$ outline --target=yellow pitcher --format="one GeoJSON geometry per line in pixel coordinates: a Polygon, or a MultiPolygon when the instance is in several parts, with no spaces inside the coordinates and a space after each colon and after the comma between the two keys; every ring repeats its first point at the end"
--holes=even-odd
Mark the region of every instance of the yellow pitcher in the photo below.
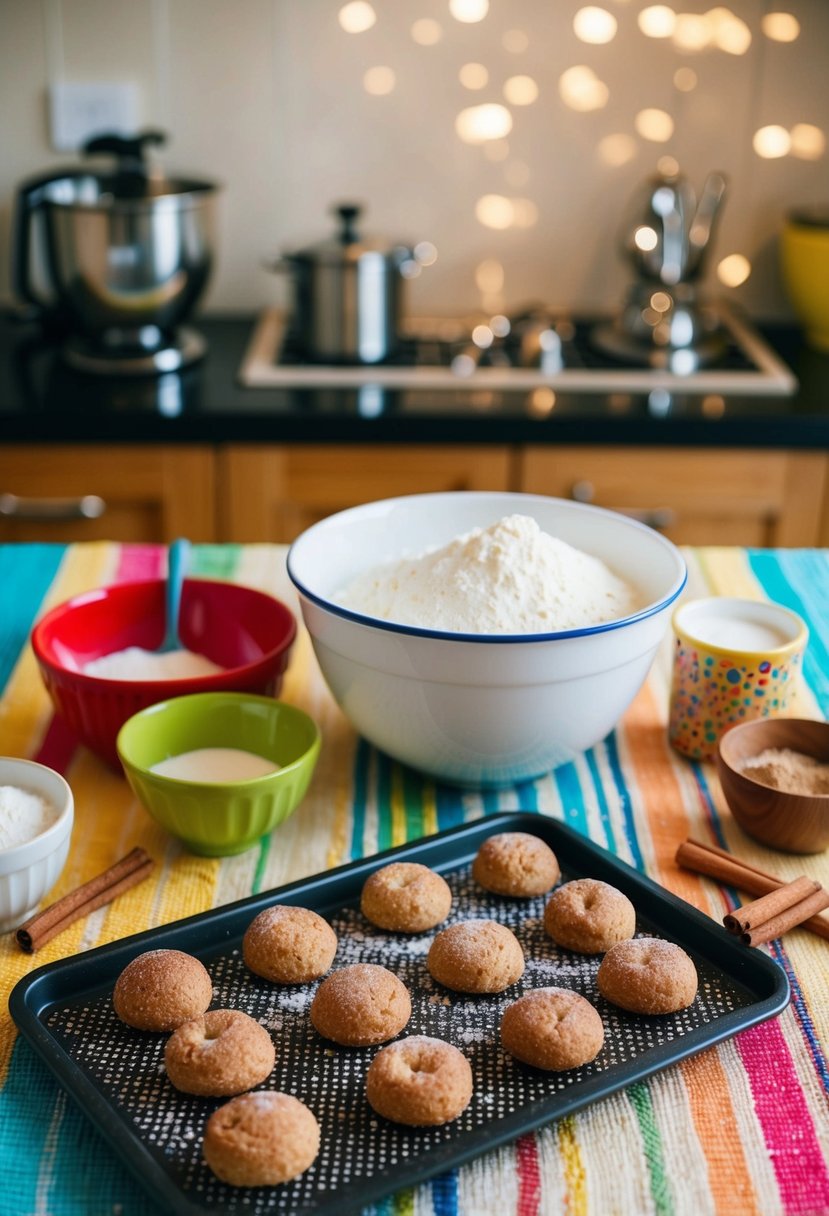
{"type": "Polygon", "coordinates": [[[804,327],[807,343],[820,350],[829,351],[829,207],[794,210],[786,218],[781,235],[780,251],[782,276],[795,314],[804,327]]]}

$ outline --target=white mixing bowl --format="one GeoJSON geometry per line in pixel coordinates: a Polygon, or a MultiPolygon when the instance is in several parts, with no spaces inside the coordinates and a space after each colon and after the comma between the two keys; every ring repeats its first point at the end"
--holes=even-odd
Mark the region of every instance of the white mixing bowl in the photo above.
{"type": "Polygon", "coordinates": [[[288,567],[322,672],[342,711],[365,738],[391,756],[434,777],[454,783],[481,786],[500,785],[534,777],[572,759],[610,733],[644,681],[669,622],[670,609],[686,582],[686,568],[679,550],[662,535],[624,515],[588,505],[542,496],[494,492],[421,494],[374,502],[335,514],[306,530],[289,550],[288,567]],[[543,531],[601,559],[641,593],[644,608],[620,620],[555,633],[510,635],[448,633],[402,625],[359,614],[337,605],[334,598],[355,576],[382,563],[441,546],[474,528],[487,527],[512,513],[534,517],[543,531]]]}

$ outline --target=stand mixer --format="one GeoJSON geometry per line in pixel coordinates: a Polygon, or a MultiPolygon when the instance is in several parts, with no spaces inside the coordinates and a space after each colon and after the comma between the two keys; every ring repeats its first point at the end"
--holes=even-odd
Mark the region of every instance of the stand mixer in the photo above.
{"type": "Polygon", "coordinates": [[[63,336],[62,358],[73,368],[98,375],[153,376],[176,371],[201,359],[207,347],[200,333],[181,325],[203,293],[214,261],[213,210],[216,183],[188,178],[168,178],[147,157],[150,147],[165,143],[165,134],[150,129],[132,137],[103,133],[86,143],[82,156],[114,158],[114,164],[94,170],[88,161],[29,179],[17,191],[14,220],[13,284],[25,318],[39,321],[44,328],[63,336]],[[35,282],[39,254],[45,283],[35,282]]]}
{"type": "Polygon", "coordinates": [[[709,173],[698,201],[689,181],[678,172],[660,172],[648,179],[633,200],[621,232],[621,253],[632,265],[638,276],[628,291],[622,313],[612,321],[598,326],[591,333],[591,342],[601,351],[627,363],[686,374],[717,361],[726,350],[726,339],[715,313],[700,300],[698,285],[726,186],[725,176],[718,172],[709,173]]]}

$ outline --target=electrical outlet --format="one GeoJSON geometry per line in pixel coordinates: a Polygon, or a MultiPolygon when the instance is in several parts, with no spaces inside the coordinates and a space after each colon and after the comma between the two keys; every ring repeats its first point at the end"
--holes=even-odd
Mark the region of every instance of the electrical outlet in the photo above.
{"type": "Polygon", "coordinates": [[[138,127],[138,88],[132,82],[70,82],[62,81],[52,85],[50,89],[50,112],[51,142],[55,150],[77,152],[88,139],[101,133],[135,134],[138,127]]]}

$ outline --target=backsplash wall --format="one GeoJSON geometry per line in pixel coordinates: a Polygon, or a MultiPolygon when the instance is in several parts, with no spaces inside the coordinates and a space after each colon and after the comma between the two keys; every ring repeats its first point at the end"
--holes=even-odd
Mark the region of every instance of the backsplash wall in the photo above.
{"type": "MultiPolygon", "coordinates": [[[[364,230],[391,240],[431,242],[438,256],[408,287],[409,311],[419,314],[516,307],[531,299],[580,310],[614,308],[630,276],[617,251],[617,233],[633,192],[664,156],[673,157],[698,190],[712,168],[727,173],[729,188],[707,276],[710,292],[728,295],[761,319],[790,316],[777,265],[777,235],[790,207],[829,201],[829,157],[821,144],[829,130],[825,66],[829,43],[829,5],[823,0],[732,0],[726,9],[684,0],[673,7],[674,36],[649,37],[641,27],[666,15],[640,0],[601,0],[602,15],[579,19],[582,0],[480,0],[483,20],[459,20],[446,0],[377,0],[342,17],[375,22],[359,33],[343,29],[340,0],[0,0],[0,108],[4,149],[0,170],[0,285],[9,300],[9,248],[14,191],[19,180],[73,160],[52,150],[47,119],[48,86],[56,81],[124,81],[137,85],[141,125],[160,127],[170,135],[162,160],[167,170],[221,181],[216,271],[203,307],[211,311],[249,311],[284,300],[285,283],[261,264],[277,252],[317,241],[333,231],[332,203],[354,200],[366,206],[364,230]],[[502,138],[466,143],[455,127],[460,112],[486,104],[503,107],[513,128],[502,138]],[[752,147],[756,131],[777,126],[796,146],[785,156],[763,158],[752,147]],[[800,26],[794,41],[780,41],[764,32],[763,19],[784,8],[800,26]],[[723,286],[716,266],[730,254],[745,257],[752,273],[738,286],[723,286]],[[610,42],[586,42],[573,25],[581,20],[591,38],[616,25],[610,42]]],[[[455,13],[468,17],[475,0],[452,0],[455,13]]]]}

